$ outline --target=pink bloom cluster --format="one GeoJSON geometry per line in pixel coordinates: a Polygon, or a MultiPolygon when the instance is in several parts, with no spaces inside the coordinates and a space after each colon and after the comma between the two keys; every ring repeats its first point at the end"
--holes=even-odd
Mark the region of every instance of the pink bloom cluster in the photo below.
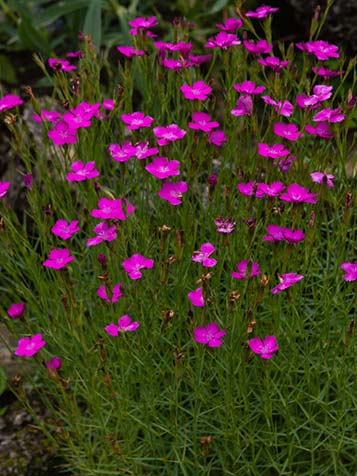
{"type": "Polygon", "coordinates": [[[268,241],[282,241],[286,240],[289,244],[296,243],[303,240],[305,236],[303,230],[293,230],[289,228],[281,227],[277,225],[268,225],[267,228],[268,235],[263,236],[263,240],[268,241]]]}

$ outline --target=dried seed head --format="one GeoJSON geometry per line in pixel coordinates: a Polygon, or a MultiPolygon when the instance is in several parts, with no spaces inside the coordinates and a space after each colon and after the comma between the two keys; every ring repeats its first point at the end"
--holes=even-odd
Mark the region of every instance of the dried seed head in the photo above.
{"type": "Polygon", "coordinates": [[[207,436],[205,436],[200,438],[200,443],[202,446],[206,446],[211,444],[213,439],[211,435],[207,436]]]}
{"type": "Polygon", "coordinates": [[[232,303],[236,302],[241,296],[239,292],[237,290],[233,290],[229,295],[229,301],[232,303]]]}
{"type": "Polygon", "coordinates": [[[266,287],[269,283],[269,279],[268,279],[267,275],[263,274],[261,278],[261,279],[260,283],[262,287],[266,287]]]}
{"type": "Polygon", "coordinates": [[[169,322],[174,316],[175,314],[174,310],[164,310],[162,311],[161,311],[163,318],[163,319],[165,322],[169,322]]]}

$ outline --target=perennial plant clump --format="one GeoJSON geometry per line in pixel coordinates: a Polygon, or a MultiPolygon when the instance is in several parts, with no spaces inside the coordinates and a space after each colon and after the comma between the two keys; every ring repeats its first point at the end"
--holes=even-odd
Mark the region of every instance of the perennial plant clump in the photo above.
{"type": "Polygon", "coordinates": [[[0,180],[0,214],[2,318],[18,342],[13,358],[36,362],[35,376],[29,373],[14,391],[24,400],[29,380],[54,417],[44,430],[58,447],[74,475],[246,476],[303,475],[350,476],[357,473],[356,455],[357,361],[355,323],[357,266],[356,261],[356,193],[354,156],[356,120],[356,60],[347,60],[337,46],[318,38],[326,15],[315,13],[308,41],[290,45],[275,43],[269,27],[277,7],[262,5],[253,11],[233,10],[204,37],[191,22],[175,19],[169,32],[155,16],[129,19],[127,44],[116,46],[109,76],[110,57],[103,58],[88,35],[80,35],[80,50],[68,53],[68,59],[35,57],[53,87],[53,96],[44,103],[34,94],[0,94],[0,114],[21,163],[0,180]],[[29,127],[22,108],[25,101],[31,110],[29,127]],[[25,205],[18,211],[17,193],[25,205]]]}

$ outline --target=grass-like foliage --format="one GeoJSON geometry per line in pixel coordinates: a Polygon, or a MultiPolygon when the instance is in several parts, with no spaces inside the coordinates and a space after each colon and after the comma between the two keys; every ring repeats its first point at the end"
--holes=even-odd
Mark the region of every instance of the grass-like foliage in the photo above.
{"type": "Polygon", "coordinates": [[[130,25],[134,45],[118,48],[109,91],[101,86],[102,61],[88,36],[82,37],[80,49],[64,58],[35,59],[53,85],[53,97],[45,104],[28,92],[35,113],[30,123],[21,116],[22,98],[8,94],[0,99],[0,110],[12,136],[12,143],[23,163],[26,202],[22,216],[12,207],[11,192],[16,176],[0,183],[2,314],[11,332],[19,338],[14,358],[34,361],[39,365],[33,384],[54,415],[53,428],[47,427],[76,475],[259,476],[287,475],[350,476],[357,472],[356,448],[357,372],[356,335],[353,329],[357,273],[356,244],[356,183],[347,165],[353,147],[355,60],[345,60],[338,47],[317,39],[323,18],[314,17],[310,41],[294,45],[271,44],[271,19],[275,9],[264,7],[221,22],[214,37],[207,38],[204,50],[189,42],[192,25],[178,20],[164,38],[152,38],[158,26],[155,17],[134,19],[130,25]],[[265,32],[265,38],[258,38],[256,26],[265,32]]]}

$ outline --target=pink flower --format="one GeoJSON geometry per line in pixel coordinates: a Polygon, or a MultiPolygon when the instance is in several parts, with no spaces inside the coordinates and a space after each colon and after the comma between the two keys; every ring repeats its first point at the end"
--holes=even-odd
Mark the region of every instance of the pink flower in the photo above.
{"type": "Polygon", "coordinates": [[[64,249],[55,249],[50,252],[49,255],[48,259],[47,259],[43,262],[43,266],[55,269],[60,269],[65,267],[68,263],[73,261],[74,257],[70,255],[70,250],[66,248],[64,249]]]}
{"type": "Polygon", "coordinates": [[[115,101],[112,99],[104,99],[102,103],[102,108],[110,111],[114,109],[115,107],[115,101]]]}
{"type": "Polygon", "coordinates": [[[284,290],[288,288],[297,282],[303,279],[305,277],[302,275],[298,275],[295,273],[289,273],[285,274],[282,274],[279,278],[280,284],[270,290],[272,294],[277,294],[284,290]]]}
{"type": "Polygon", "coordinates": [[[280,9],[279,8],[266,5],[263,5],[259,7],[254,11],[249,11],[244,14],[248,17],[258,18],[259,19],[267,17],[270,14],[278,11],[280,9]]]}
{"type": "Polygon", "coordinates": [[[180,87],[180,89],[185,97],[186,99],[193,100],[206,100],[208,96],[212,91],[212,88],[207,85],[202,81],[197,81],[191,86],[187,84],[184,85],[180,87]]]}
{"type": "Polygon", "coordinates": [[[180,166],[180,162],[176,160],[169,161],[167,157],[156,157],[152,162],[145,166],[145,168],[148,172],[154,176],[159,179],[165,179],[172,176],[176,176],[180,174],[179,168],[180,166]]]}
{"type": "Polygon", "coordinates": [[[316,126],[314,126],[307,124],[305,127],[305,131],[311,135],[315,135],[319,137],[329,139],[333,137],[333,134],[330,128],[328,123],[322,122],[316,124],[316,126]]]}
{"type": "Polygon", "coordinates": [[[22,303],[15,303],[11,304],[10,308],[7,310],[7,314],[12,318],[21,318],[25,311],[25,304],[21,302],[22,303]]]}
{"type": "Polygon", "coordinates": [[[348,261],[341,263],[340,267],[345,271],[347,272],[345,273],[347,274],[343,275],[343,279],[347,281],[353,281],[357,280],[357,263],[352,263],[348,261]]]}
{"type": "Polygon", "coordinates": [[[158,25],[158,23],[156,19],[156,16],[152,16],[148,18],[144,17],[138,17],[131,21],[129,21],[129,26],[130,26],[137,30],[146,30],[154,27],[158,25]]]}
{"type": "Polygon", "coordinates": [[[338,46],[334,45],[322,40],[318,40],[316,41],[310,41],[305,43],[296,43],[296,47],[297,47],[301,50],[305,51],[309,54],[315,55],[318,60],[324,61],[330,58],[339,58],[338,46]]]}
{"type": "Polygon", "coordinates": [[[317,95],[307,96],[303,94],[298,94],[296,98],[296,102],[297,106],[303,109],[308,107],[312,109],[319,107],[319,98],[317,95]]]}
{"type": "Polygon", "coordinates": [[[52,226],[51,231],[54,235],[58,236],[64,240],[66,240],[70,238],[76,233],[80,230],[78,225],[79,221],[75,220],[69,223],[65,220],[61,219],[57,220],[53,227],[52,226]]]}
{"type": "Polygon", "coordinates": [[[134,254],[129,258],[123,261],[122,265],[124,269],[128,274],[131,279],[136,280],[141,278],[142,274],[140,270],[144,268],[153,268],[154,264],[154,260],[146,258],[139,254],[134,254]]]}
{"type": "Polygon", "coordinates": [[[238,98],[237,102],[236,107],[231,110],[231,114],[235,116],[241,116],[246,115],[250,116],[252,113],[253,107],[253,103],[251,95],[243,95],[238,98]]]}
{"type": "Polygon", "coordinates": [[[7,94],[0,99],[0,113],[4,111],[20,105],[23,104],[23,100],[18,96],[10,94],[7,94]]]}
{"type": "Polygon", "coordinates": [[[240,19],[232,18],[228,18],[221,24],[216,24],[217,28],[218,28],[221,30],[228,32],[232,32],[242,27],[243,23],[240,19]]]}
{"type": "Polygon", "coordinates": [[[244,94],[259,94],[263,92],[266,88],[263,86],[256,86],[254,82],[252,81],[243,81],[242,83],[234,84],[233,87],[237,92],[244,94]]]}
{"type": "Polygon", "coordinates": [[[71,172],[66,175],[66,179],[71,182],[76,181],[75,182],[88,180],[99,176],[99,171],[95,167],[95,161],[85,163],[78,161],[76,161],[71,164],[71,168],[72,172],[71,172]]]}
{"type": "Polygon", "coordinates": [[[118,319],[118,326],[113,323],[112,323],[105,327],[105,331],[112,336],[118,336],[119,331],[120,332],[133,332],[140,326],[139,322],[135,321],[132,321],[129,315],[124,315],[118,319]]]}
{"type": "Polygon", "coordinates": [[[311,192],[307,189],[298,184],[294,183],[288,186],[286,192],[281,194],[280,197],[281,200],[294,203],[311,203],[316,204],[317,202],[316,198],[317,194],[311,192]]]}
{"type": "Polygon", "coordinates": [[[261,358],[265,359],[269,359],[273,357],[273,353],[277,351],[279,348],[277,344],[275,336],[266,336],[263,343],[260,337],[250,339],[248,342],[250,349],[256,354],[260,355],[261,358]]]}
{"type": "Polygon", "coordinates": [[[262,96],[263,101],[268,104],[274,106],[276,112],[286,117],[292,116],[293,112],[293,105],[288,101],[281,101],[281,100],[277,102],[268,96],[262,96]]]}
{"type": "Polygon", "coordinates": [[[339,76],[339,75],[344,73],[344,71],[335,71],[332,70],[324,67],[322,66],[318,67],[314,66],[313,68],[312,66],[312,71],[316,74],[320,76],[322,76],[326,79],[330,77],[334,77],[339,76]]]}
{"type": "Polygon", "coordinates": [[[137,130],[137,129],[150,127],[152,123],[155,119],[150,116],[146,116],[143,112],[133,112],[135,113],[123,114],[121,117],[122,121],[125,123],[128,130],[137,130]]]}
{"type": "Polygon", "coordinates": [[[199,130],[208,133],[213,129],[219,127],[219,123],[215,121],[211,121],[211,118],[209,114],[202,112],[194,112],[192,115],[192,120],[195,122],[191,122],[187,125],[190,129],[199,130]]]}
{"type": "Polygon", "coordinates": [[[172,125],[155,127],[153,130],[154,134],[158,139],[157,143],[161,146],[167,145],[169,143],[181,139],[186,135],[186,131],[180,128],[175,124],[170,124],[172,125]]]}
{"type": "Polygon", "coordinates": [[[274,144],[270,147],[268,144],[264,143],[258,143],[258,154],[264,157],[269,158],[277,159],[278,158],[284,157],[290,154],[290,151],[282,144],[274,144]]]}
{"type": "Polygon", "coordinates": [[[215,220],[215,224],[217,228],[216,232],[224,234],[229,234],[233,232],[235,230],[236,222],[234,219],[230,218],[226,219],[220,216],[221,217],[216,218],[215,220]]]}
{"type": "Polygon", "coordinates": [[[175,183],[169,181],[164,183],[161,189],[158,194],[161,198],[168,201],[172,205],[178,205],[182,203],[182,194],[188,191],[188,186],[186,182],[182,181],[175,183]]]}
{"type": "Polygon", "coordinates": [[[268,241],[281,241],[286,240],[289,244],[296,243],[303,240],[305,236],[303,230],[294,230],[276,225],[268,225],[267,228],[268,235],[263,236],[263,240],[268,241]]]}
{"type": "Polygon", "coordinates": [[[260,58],[259,57],[258,62],[263,65],[263,66],[272,68],[276,73],[279,73],[281,69],[288,66],[289,65],[289,61],[285,60],[281,60],[277,57],[273,56],[269,56],[265,58],[260,58]]]}
{"type": "Polygon", "coordinates": [[[115,199],[101,198],[98,203],[98,209],[93,209],[91,212],[91,216],[95,218],[106,219],[111,219],[124,220],[136,210],[136,207],[130,204],[127,199],[124,199],[125,205],[125,213],[123,207],[123,199],[115,199]]]}
{"type": "Polygon", "coordinates": [[[252,278],[261,274],[261,271],[258,263],[253,261],[244,260],[237,263],[237,266],[238,272],[233,271],[231,274],[232,277],[238,279],[252,278]]]}
{"type": "Polygon", "coordinates": [[[195,341],[202,344],[207,345],[212,348],[221,346],[224,343],[220,340],[226,335],[226,331],[220,330],[218,324],[213,322],[208,324],[208,325],[204,327],[200,327],[193,329],[194,337],[195,341]]]}
{"type": "Polygon", "coordinates": [[[97,290],[97,295],[102,299],[109,303],[113,303],[117,302],[122,295],[121,287],[123,287],[123,283],[119,283],[114,285],[110,295],[108,295],[106,285],[101,285],[97,290]]]}
{"type": "Polygon", "coordinates": [[[58,70],[67,71],[65,72],[78,69],[77,68],[76,66],[70,64],[69,61],[55,58],[49,58],[48,63],[51,69],[58,70]]]}
{"type": "Polygon", "coordinates": [[[279,136],[284,138],[290,141],[295,141],[304,134],[299,133],[298,127],[294,124],[275,123],[274,126],[274,133],[279,136]]]}
{"type": "Polygon", "coordinates": [[[208,133],[209,142],[217,147],[221,147],[223,144],[223,143],[227,141],[227,139],[223,130],[218,130],[216,131],[212,131],[208,133]]]}
{"type": "Polygon", "coordinates": [[[117,237],[116,226],[114,225],[110,227],[109,226],[107,222],[101,222],[95,226],[93,230],[95,232],[97,236],[88,239],[86,245],[89,247],[102,243],[103,241],[107,241],[109,242],[114,241],[117,237]]]}
{"type": "Polygon", "coordinates": [[[87,112],[79,111],[75,110],[77,109],[71,109],[70,111],[65,113],[63,116],[63,120],[67,123],[68,127],[74,130],[81,128],[87,128],[91,126],[91,119],[93,116],[93,114],[87,112]]]}
{"type": "Polygon", "coordinates": [[[203,295],[202,288],[200,287],[195,290],[188,293],[188,295],[187,295],[191,302],[193,306],[200,307],[204,307],[205,304],[203,295]]]}
{"type": "Polygon", "coordinates": [[[36,334],[32,336],[19,339],[17,347],[15,351],[15,355],[19,356],[23,356],[30,357],[36,354],[40,349],[46,345],[46,343],[43,339],[42,334],[36,334]]]}
{"type": "Polygon", "coordinates": [[[331,85],[316,85],[315,87],[314,85],[313,91],[314,95],[318,97],[319,101],[324,101],[328,99],[332,96],[333,90],[333,86],[331,85]]]}
{"type": "Polygon", "coordinates": [[[131,58],[134,56],[142,56],[146,53],[142,50],[137,50],[132,46],[117,46],[116,48],[120,53],[129,58],[131,58]]]}
{"type": "Polygon", "coordinates": [[[200,248],[200,251],[195,251],[192,257],[192,261],[201,263],[205,267],[212,267],[216,265],[217,261],[216,259],[210,258],[209,257],[215,250],[215,246],[208,242],[203,244],[202,244],[200,248]]]}
{"type": "Polygon", "coordinates": [[[147,141],[145,142],[138,142],[135,146],[135,150],[136,150],[135,154],[137,159],[140,160],[150,157],[159,153],[159,149],[156,147],[149,147],[149,142],[147,141]]]}
{"type": "Polygon", "coordinates": [[[58,121],[54,128],[47,133],[48,137],[53,141],[55,145],[71,144],[77,142],[76,129],[70,128],[67,123],[63,121],[58,121]]]}
{"type": "Polygon", "coordinates": [[[241,194],[248,196],[252,196],[254,194],[255,188],[255,181],[251,181],[245,184],[243,183],[238,184],[237,187],[237,188],[241,194]]]}
{"type": "Polygon", "coordinates": [[[256,196],[257,198],[261,198],[265,196],[265,195],[269,197],[278,197],[285,188],[284,184],[282,182],[278,181],[279,182],[273,182],[272,184],[258,183],[257,184],[256,196]]]}
{"type": "Polygon", "coordinates": [[[0,199],[3,199],[7,194],[8,190],[10,186],[10,182],[4,182],[0,181],[0,199]]]}
{"type": "Polygon", "coordinates": [[[45,109],[41,110],[40,115],[35,114],[34,116],[33,114],[33,120],[36,122],[41,122],[45,120],[51,123],[56,123],[61,118],[61,114],[59,112],[55,111],[49,111],[45,109]]]}
{"type": "Polygon", "coordinates": [[[320,172],[314,172],[309,174],[313,182],[317,183],[322,184],[326,183],[328,187],[332,188],[334,186],[333,181],[333,180],[335,177],[335,176],[331,174],[327,174],[320,172]]]}
{"type": "Polygon", "coordinates": [[[69,52],[65,55],[68,57],[73,58],[82,58],[83,56],[83,54],[81,50],[78,50],[74,52],[69,52]]]}
{"type": "Polygon", "coordinates": [[[233,46],[240,45],[241,41],[238,39],[236,35],[227,33],[225,32],[220,32],[214,37],[209,38],[206,44],[205,43],[205,48],[217,48],[226,49],[233,46]]]}
{"type": "Polygon", "coordinates": [[[249,52],[257,55],[262,54],[268,54],[273,48],[273,46],[269,44],[268,43],[264,38],[263,40],[259,40],[255,42],[254,41],[244,40],[243,42],[244,46],[249,52]]]}
{"type": "Polygon", "coordinates": [[[196,67],[202,64],[211,60],[212,59],[212,55],[210,54],[206,55],[189,55],[188,59],[189,63],[188,66],[196,66],[196,67]]]}
{"type": "Polygon", "coordinates": [[[53,370],[58,370],[61,368],[62,364],[62,359],[59,358],[55,356],[49,361],[45,361],[45,364],[46,368],[53,370]]]}
{"type": "Polygon", "coordinates": [[[132,142],[125,142],[122,146],[119,144],[111,144],[108,148],[109,151],[113,160],[117,161],[118,162],[125,162],[136,155],[137,151],[136,147],[135,147],[130,143],[132,142]]]}
{"type": "Polygon", "coordinates": [[[321,122],[326,121],[330,123],[342,122],[345,118],[345,117],[340,108],[333,109],[329,108],[325,108],[317,113],[315,116],[313,116],[312,120],[316,122],[321,122]]]}

